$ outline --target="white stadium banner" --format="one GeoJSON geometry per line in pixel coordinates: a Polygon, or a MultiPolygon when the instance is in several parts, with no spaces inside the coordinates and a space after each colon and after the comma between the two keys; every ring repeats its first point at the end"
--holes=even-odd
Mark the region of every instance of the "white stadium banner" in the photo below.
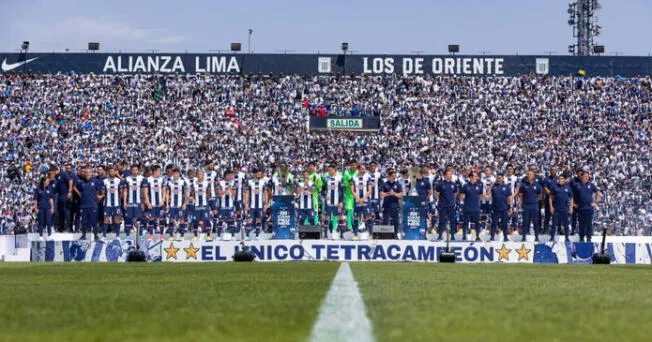
{"type": "MultiPolygon", "coordinates": [[[[267,241],[252,241],[245,244],[255,256],[257,261],[319,261],[323,260],[338,261],[403,261],[436,262],[438,255],[447,248],[445,243],[435,243],[427,241],[406,241],[372,240],[368,241],[284,240],[269,240],[267,241]]],[[[483,262],[533,263],[534,254],[534,244],[530,242],[517,243],[513,242],[497,243],[452,242],[449,250],[457,255],[457,261],[466,263],[483,262]]],[[[161,256],[163,262],[222,262],[231,261],[235,252],[242,249],[240,242],[163,241],[161,256]]]]}

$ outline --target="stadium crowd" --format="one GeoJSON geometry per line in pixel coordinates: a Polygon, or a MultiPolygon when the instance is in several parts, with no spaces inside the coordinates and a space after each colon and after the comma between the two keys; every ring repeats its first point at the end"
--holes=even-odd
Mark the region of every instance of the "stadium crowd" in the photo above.
{"type": "Polygon", "coordinates": [[[296,175],[311,161],[323,170],[327,164],[356,160],[364,163],[377,162],[381,170],[401,169],[414,165],[432,164],[436,170],[452,163],[459,174],[464,166],[490,166],[503,173],[508,163],[515,165],[518,175],[523,175],[529,165],[537,165],[542,177],[554,166],[571,175],[579,168],[590,172],[604,196],[597,219],[617,235],[650,235],[652,231],[652,81],[650,77],[623,78],[535,76],[508,77],[370,76],[309,76],[291,75],[213,76],[209,75],[125,76],[82,74],[0,74],[0,232],[29,229],[34,226],[33,197],[35,185],[51,165],[97,166],[123,161],[127,163],[175,165],[183,170],[202,167],[208,159],[215,161],[219,175],[234,164],[244,165],[245,169],[262,168],[271,176],[274,164],[287,163],[296,175]],[[342,132],[307,133],[308,115],[340,115],[344,113],[381,115],[381,131],[373,134],[354,134],[342,132]]]}

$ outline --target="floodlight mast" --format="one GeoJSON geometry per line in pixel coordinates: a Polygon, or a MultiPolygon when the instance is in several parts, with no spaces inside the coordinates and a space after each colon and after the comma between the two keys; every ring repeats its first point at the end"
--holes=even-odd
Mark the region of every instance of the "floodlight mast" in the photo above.
{"type": "Polygon", "coordinates": [[[601,34],[602,27],[598,24],[597,13],[602,6],[599,0],[577,0],[574,2],[569,3],[567,11],[569,16],[568,21],[568,25],[572,26],[573,30],[573,36],[577,41],[573,44],[569,45],[569,53],[579,56],[589,56],[593,54],[594,39],[601,34]]]}

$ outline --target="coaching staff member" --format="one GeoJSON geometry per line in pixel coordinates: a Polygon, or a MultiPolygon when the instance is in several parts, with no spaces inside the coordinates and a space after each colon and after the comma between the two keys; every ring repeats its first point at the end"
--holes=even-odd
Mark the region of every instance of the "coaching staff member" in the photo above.
{"type": "Polygon", "coordinates": [[[521,203],[523,203],[523,211],[522,218],[523,222],[522,233],[522,241],[525,242],[530,229],[531,223],[534,227],[535,239],[536,243],[539,241],[540,223],[540,219],[539,202],[542,198],[543,188],[540,182],[538,182],[535,176],[535,172],[531,168],[527,173],[527,178],[520,184],[519,193],[521,199],[521,203]]]}
{"type": "Polygon", "coordinates": [[[574,186],[574,206],[578,216],[579,231],[580,237],[580,242],[583,242],[585,236],[587,242],[591,242],[593,231],[593,218],[596,205],[600,202],[602,195],[600,191],[589,179],[589,172],[583,171],[580,178],[581,181],[574,186]]]}
{"type": "Polygon", "coordinates": [[[381,198],[383,198],[383,224],[385,225],[389,224],[390,216],[394,226],[394,239],[398,238],[399,226],[399,200],[403,197],[401,184],[396,179],[396,172],[392,170],[388,172],[388,179],[382,186],[380,190],[381,192],[381,198]]]}
{"type": "Polygon", "coordinates": [[[458,183],[452,180],[452,176],[453,172],[452,168],[447,168],[444,174],[444,180],[438,183],[436,189],[436,195],[438,203],[439,216],[438,235],[438,240],[442,240],[442,235],[446,224],[449,224],[450,228],[449,234],[454,234],[456,222],[455,213],[455,207],[456,203],[455,201],[458,191],[458,183]]]}

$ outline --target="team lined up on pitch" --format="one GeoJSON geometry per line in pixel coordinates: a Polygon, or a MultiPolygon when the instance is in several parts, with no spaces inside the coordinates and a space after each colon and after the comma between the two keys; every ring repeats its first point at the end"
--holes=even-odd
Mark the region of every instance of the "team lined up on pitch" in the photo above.
{"type": "Polygon", "coordinates": [[[95,239],[106,238],[110,229],[117,238],[123,231],[127,236],[135,231],[140,235],[147,233],[150,239],[185,239],[186,232],[191,232],[194,240],[204,235],[209,241],[216,235],[228,240],[242,235],[247,239],[260,237],[261,232],[272,232],[268,222],[272,203],[277,195],[295,195],[292,211],[296,210],[298,225],[314,224],[323,226],[324,235],[335,239],[346,236],[356,239],[376,224],[394,224],[394,238],[402,238],[400,210],[405,195],[421,196],[429,203],[427,225],[440,241],[445,230],[458,231],[458,222],[464,241],[471,232],[479,242],[481,232],[487,229],[492,240],[501,232],[504,240],[508,242],[508,235],[520,232],[524,242],[532,227],[537,242],[540,234],[550,234],[554,240],[557,231],[562,230],[567,242],[569,238],[570,217],[574,219],[572,235],[578,227],[580,241],[591,241],[594,209],[601,200],[601,192],[590,180],[588,172],[579,170],[576,178],[557,173],[556,166],[546,178],[538,176],[536,166],[531,166],[523,178],[517,177],[513,166],[509,165],[506,174],[500,173],[495,178],[492,167],[486,167],[481,179],[478,171],[465,170],[456,176],[452,165],[438,171],[426,166],[403,171],[399,178],[393,169],[382,174],[374,162],[366,166],[352,161],[344,172],[340,172],[335,164],[327,165],[325,173],[318,173],[314,163],[310,164],[296,177],[282,164],[270,178],[259,168],[246,173],[237,165],[220,175],[215,171],[213,161],[207,161],[202,169],[191,169],[183,176],[178,168],[168,165],[163,176],[161,166],[147,167],[143,174],[139,165],[133,165],[127,171],[122,163],[105,167],[99,166],[95,175],[91,167],[83,167],[74,173],[70,164],[61,172],[54,164],[35,190],[34,209],[38,214],[38,229],[41,235],[46,231],[50,236],[54,212],[59,228],[82,231],[81,239],[86,239],[87,232],[92,232],[95,239]],[[78,211],[66,205],[78,197],[78,211]]]}

